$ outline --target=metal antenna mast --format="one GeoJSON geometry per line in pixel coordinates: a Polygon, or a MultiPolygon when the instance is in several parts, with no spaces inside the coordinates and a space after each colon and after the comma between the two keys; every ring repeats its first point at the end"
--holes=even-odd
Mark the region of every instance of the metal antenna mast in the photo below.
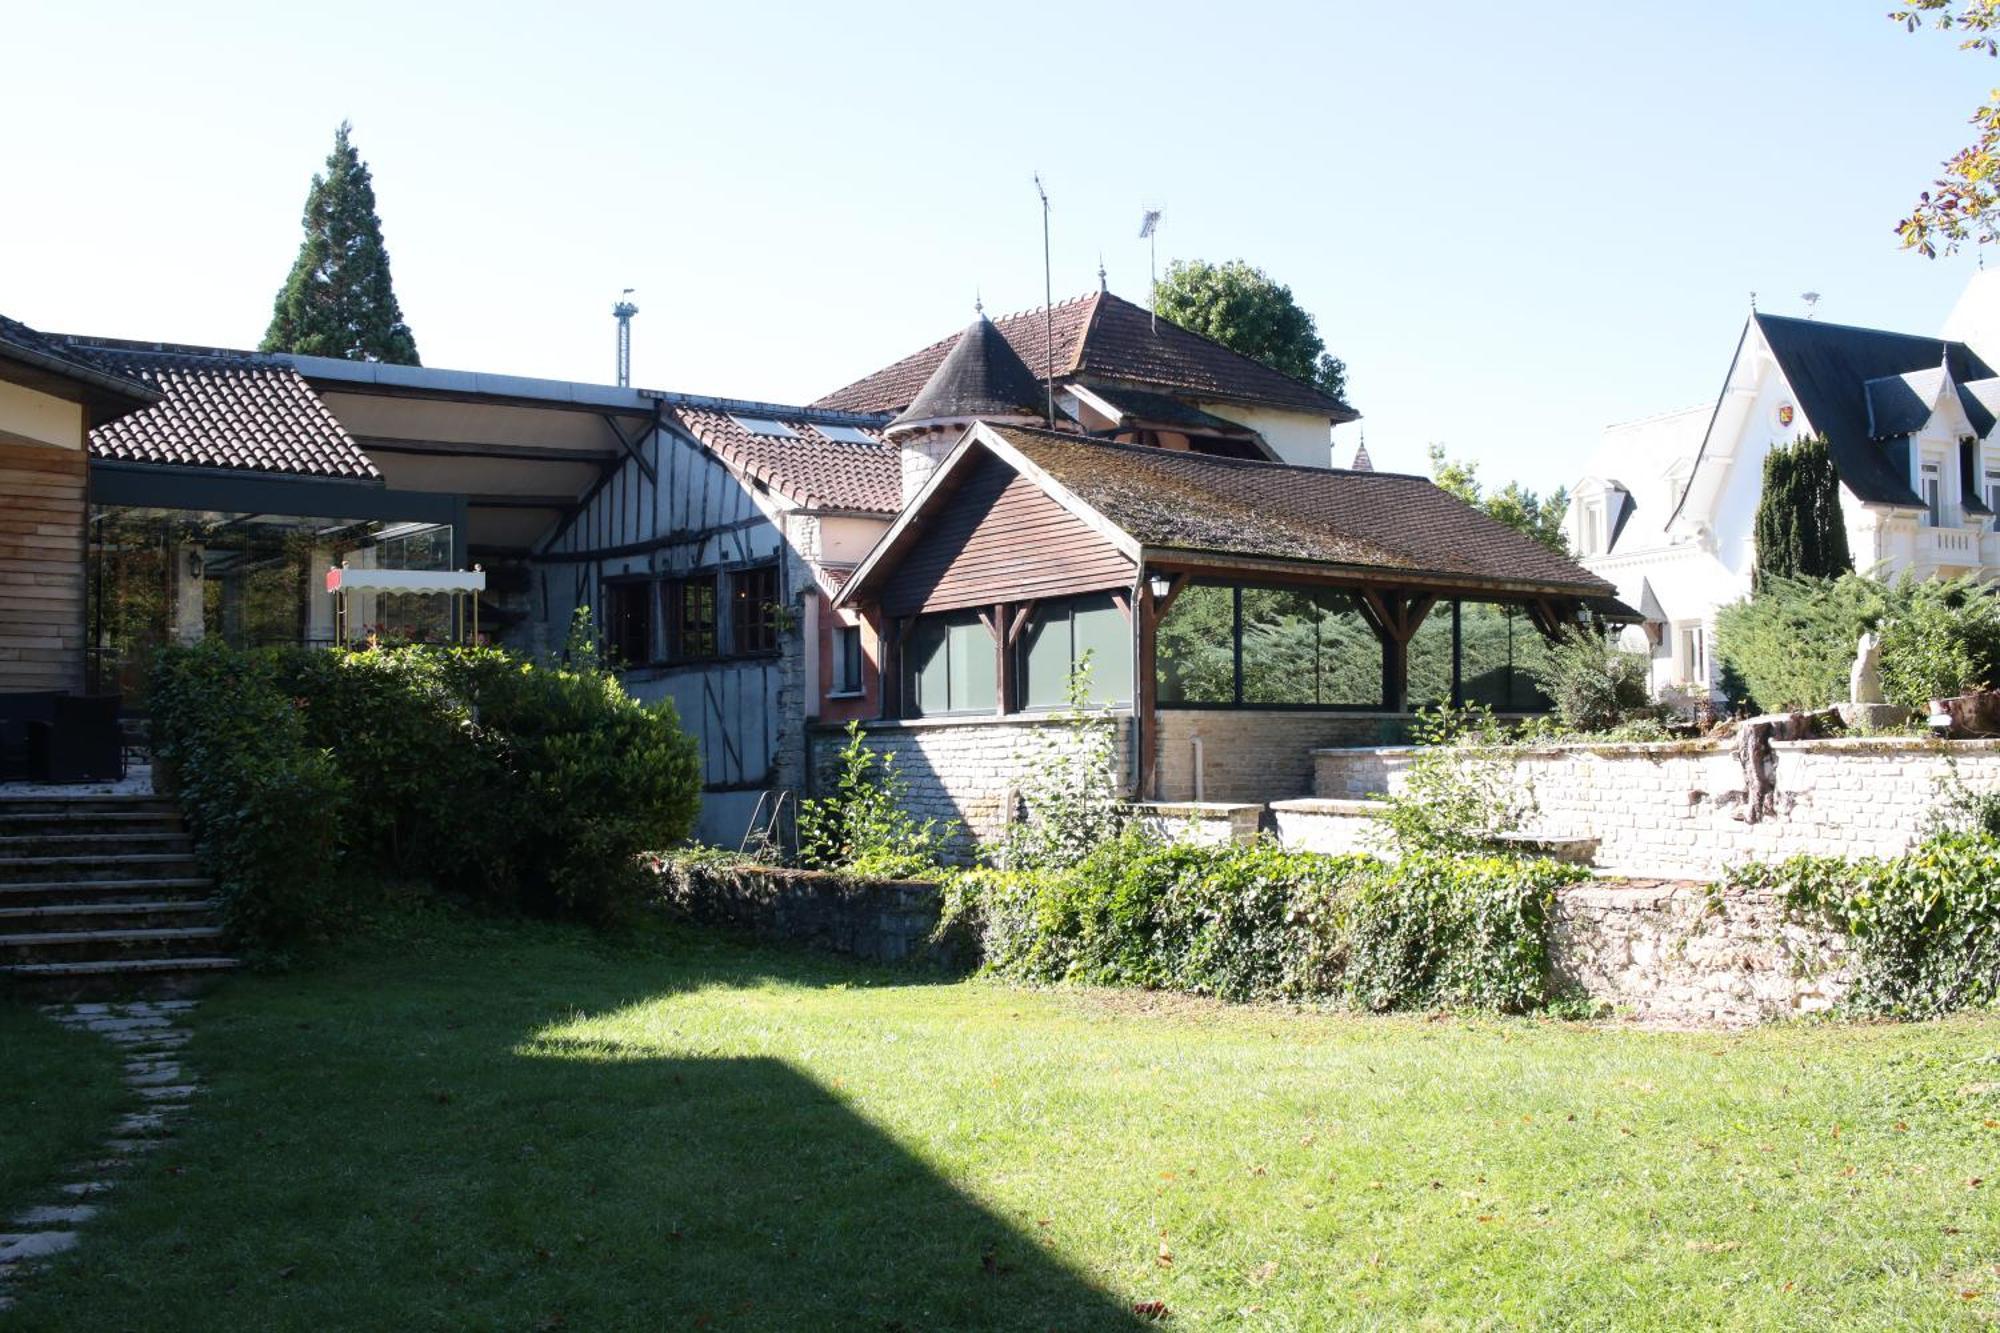
{"type": "Polygon", "coordinates": [[[620,387],[630,387],[630,375],[631,318],[638,312],[638,307],[628,299],[635,289],[626,287],[621,293],[621,300],[614,305],[614,315],[617,321],[616,383],[620,387]]]}
{"type": "Polygon", "coordinates": [[[1046,417],[1048,428],[1053,430],[1055,423],[1053,393],[1053,325],[1052,275],[1050,255],[1049,199],[1037,172],[1032,176],[1042,204],[1044,227],[1045,304],[1045,356],[1047,399],[1046,417]]]}
{"type": "Polygon", "coordinates": [[[1161,217],[1161,211],[1157,209],[1146,209],[1143,217],[1140,238],[1149,240],[1149,309],[1152,331],[1157,333],[1157,227],[1161,217]]]}

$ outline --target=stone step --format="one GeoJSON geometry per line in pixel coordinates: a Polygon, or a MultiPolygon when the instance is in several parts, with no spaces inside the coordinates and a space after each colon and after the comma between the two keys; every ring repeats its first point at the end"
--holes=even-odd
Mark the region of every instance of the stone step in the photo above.
{"type": "Polygon", "coordinates": [[[198,897],[208,895],[214,888],[214,880],[197,876],[165,876],[148,875],[135,877],[96,877],[62,880],[0,882],[0,906],[27,906],[95,901],[141,901],[183,896],[198,897]]]}
{"type": "Polygon", "coordinates": [[[187,898],[174,900],[102,901],[71,902],[25,906],[0,906],[0,932],[21,933],[34,930],[143,928],[175,919],[186,925],[215,925],[221,902],[213,898],[187,898]]]}
{"type": "Polygon", "coordinates": [[[187,834],[178,831],[48,832],[15,833],[0,829],[0,859],[17,855],[73,858],[90,856],[96,853],[153,852],[173,851],[191,854],[192,844],[187,834]]]}
{"type": "Polygon", "coordinates": [[[147,794],[55,794],[7,795],[5,787],[0,787],[0,817],[13,814],[41,815],[53,812],[126,813],[179,813],[173,799],[147,794]]]}
{"type": "Polygon", "coordinates": [[[47,832],[52,833],[126,832],[153,829],[171,832],[182,830],[182,818],[178,811],[169,808],[155,811],[83,811],[51,810],[40,812],[0,814],[0,835],[15,835],[47,832]]]}
{"type": "Polygon", "coordinates": [[[18,855],[0,856],[0,883],[42,882],[119,877],[180,877],[194,873],[196,866],[192,856],[184,852],[137,852],[111,855],[67,856],[18,855]]]}
{"type": "MultiPolygon", "coordinates": [[[[0,964],[0,989],[41,999],[70,1001],[141,994],[152,996],[182,996],[199,993],[241,965],[240,960],[220,955],[68,962],[0,964]]],[[[134,1032],[113,1037],[122,1045],[177,1047],[187,1040],[185,1033],[134,1032]]]]}
{"type": "Polygon", "coordinates": [[[172,958],[205,951],[225,934],[221,925],[206,925],[140,928],[32,931],[0,934],[0,958],[21,963],[45,963],[143,958],[172,958]]]}

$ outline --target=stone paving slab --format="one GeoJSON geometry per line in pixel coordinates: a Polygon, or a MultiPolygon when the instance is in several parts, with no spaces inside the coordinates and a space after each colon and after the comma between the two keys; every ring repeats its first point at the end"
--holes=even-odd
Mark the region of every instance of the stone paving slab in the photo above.
{"type": "Polygon", "coordinates": [[[107,1155],[71,1169],[71,1179],[55,1187],[64,1201],[27,1207],[12,1216],[8,1225],[19,1229],[0,1234],[0,1312],[15,1304],[8,1285],[29,1264],[64,1252],[80,1243],[79,1227],[100,1211],[96,1204],[81,1202],[111,1192],[115,1184],[106,1174],[129,1169],[132,1156],[154,1150],[169,1140],[169,1119],[188,1110],[199,1085],[177,1055],[192,1035],[176,1021],[195,1005],[187,999],[41,1006],[43,1012],[68,1029],[94,1033],[122,1049],[127,1092],[143,1109],[128,1111],[113,1127],[101,1151],[107,1155]]]}

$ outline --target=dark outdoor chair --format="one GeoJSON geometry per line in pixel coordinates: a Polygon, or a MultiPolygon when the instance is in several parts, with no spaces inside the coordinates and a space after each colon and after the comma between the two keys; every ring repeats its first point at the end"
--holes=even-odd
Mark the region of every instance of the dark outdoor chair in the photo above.
{"type": "Polygon", "coordinates": [[[26,779],[30,772],[30,732],[33,724],[53,722],[56,700],[61,696],[57,691],[0,693],[0,781],[26,779]]]}
{"type": "Polygon", "coordinates": [[[54,716],[50,721],[30,723],[29,775],[35,781],[59,783],[117,780],[125,774],[123,736],[120,719],[121,695],[58,696],[54,701],[54,716]]]}

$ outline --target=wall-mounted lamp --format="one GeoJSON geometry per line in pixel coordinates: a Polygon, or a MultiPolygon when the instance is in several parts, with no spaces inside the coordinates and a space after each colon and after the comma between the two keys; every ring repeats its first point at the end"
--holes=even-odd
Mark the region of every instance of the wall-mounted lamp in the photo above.
{"type": "Polygon", "coordinates": [[[205,562],[204,553],[201,548],[192,547],[185,549],[186,571],[186,576],[189,580],[196,581],[203,579],[205,572],[205,562]]]}
{"type": "Polygon", "coordinates": [[[1149,576],[1148,583],[1151,596],[1155,602],[1163,601],[1169,596],[1173,587],[1173,578],[1157,573],[1149,576]]]}

